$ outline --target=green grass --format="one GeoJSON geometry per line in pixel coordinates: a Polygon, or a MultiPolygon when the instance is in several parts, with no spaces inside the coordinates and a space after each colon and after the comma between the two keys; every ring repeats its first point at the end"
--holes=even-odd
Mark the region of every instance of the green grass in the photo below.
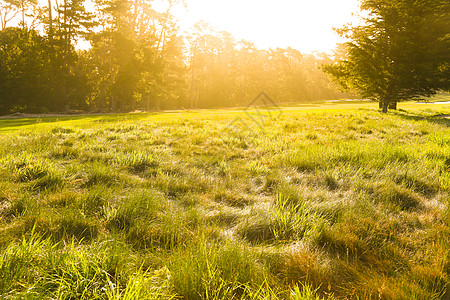
{"type": "Polygon", "coordinates": [[[402,103],[399,111],[381,114],[374,103],[336,103],[302,107],[283,107],[281,114],[251,111],[252,118],[240,110],[212,110],[153,114],[137,114],[34,119],[0,120],[0,299],[376,299],[446,299],[450,293],[450,120],[442,117],[450,114],[450,105],[402,103]]]}

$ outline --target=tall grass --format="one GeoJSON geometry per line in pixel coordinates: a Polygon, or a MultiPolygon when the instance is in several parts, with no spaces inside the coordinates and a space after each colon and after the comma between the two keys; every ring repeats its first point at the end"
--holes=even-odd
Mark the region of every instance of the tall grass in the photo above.
{"type": "Polygon", "coordinates": [[[356,110],[302,111],[286,109],[276,120],[265,120],[263,129],[259,126],[230,125],[237,116],[246,117],[238,112],[102,116],[80,120],[37,124],[32,127],[0,135],[0,299],[335,299],[445,299],[450,287],[449,267],[450,223],[449,182],[450,152],[448,120],[435,117],[436,113],[450,113],[448,109],[442,107],[432,113],[409,110],[383,115],[371,109],[356,110]]]}
{"type": "Polygon", "coordinates": [[[118,164],[128,166],[136,171],[142,171],[148,168],[156,168],[159,164],[159,158],[155,154],[146,152],[138,151],[135,150],[130,152],[117,154],[116,159],[118,164]]]}
{"type": "Polygon", "coordinates": [[[299,240],[311,234],[314,227],[319,225],[320,221],[316,213],[311,211],[306,205],[305,203],[291,203],[289,197],[285,197],[281,193],[277,194],[273,210],[272,220],[273,224],[273,231],[275,239],[279,241],[288,240],[299,240]]]}
{"type": "Polygon", "coordinates": [[[256,258],[252,253],[240,245],[232,243],[226,243],[222,245],[213,244],[201,237],[200,240],[195,240],[187,245],[186,249],[180,249],[175,253],[170,266],[172,273],[174,288],[180,296],[189,299],[222,299],[236,297],[241,298],[246,292],[246,287],[249,286],[253,287],[261,285],[264,281],[264,270],[255,262],[256,258]]]}

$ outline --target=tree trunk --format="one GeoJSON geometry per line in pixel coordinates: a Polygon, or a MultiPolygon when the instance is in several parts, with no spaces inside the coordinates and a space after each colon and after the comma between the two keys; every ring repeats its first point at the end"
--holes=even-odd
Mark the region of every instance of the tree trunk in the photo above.
{"type": "Polygon", "coordinates": [[[52,4],[51,0],[48,0],[48,7],[49,25],[49,33],[48,31],[49,40],[52,41],[53,39],[53,30],[52,13],[52,4]]]}
{"type": "Polygon", "coordinates": [[[191,60],[191,66],[192,70],[191,75],[191,91],[190,108],[193,109],[194,107],[194,93],[195,75],[195,51],[196,49],[194,47],[194,52],[192,57],[191,60]]]}
{"type": "Polygon", "coordinates": [[[386,113],[388,112],[389,102],[390,101],[383,101],[382,104],[382,113],[386,113]]]}
{"type": "Polygon", "coordinates": [[[111,110],[112,112],[116,112],[116,101],[115,96],[111,96],[111,110]]]}
{"type": "Polygon", "coordinates": [[[22,29],[25,29],[26,25],[25,27],[25,5],[24,0],[22,0],[21,3],[21,8],[22,12],[21,10],[22,16],[22,29]]]}

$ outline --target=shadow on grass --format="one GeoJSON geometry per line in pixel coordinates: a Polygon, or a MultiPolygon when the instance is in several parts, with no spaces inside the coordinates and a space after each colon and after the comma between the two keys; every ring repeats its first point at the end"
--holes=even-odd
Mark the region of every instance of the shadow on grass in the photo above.
{"type": "MultiPolygon", "coordinates": [[[[429,114],[401,109],[396,110],[389,110],[388,115],[397,116],[406,120],[417,121],[426,121],[431,123],[440,125],[450,127],[450,115],[447,115],[438,111],[432,112],[434,114],[429,114]]],[[[375,110],[369,110],[364,108],[360,108],[361,111],[373,112],[375,110]]],[[[377,110],[380,112],[381,114],[381,110],[377,110]]]]}
{"type": "Polygon", "coordinates": [[[151,115],[160,114],[158,113],[140,113],[138,114],[115,114],[107,115],[109,114],[99,115],[87,115],[65,116],[34,117],[14,118],[8,118],[0,119],[0,132],[4,131],[17,130],[21,127],[39,124],[52,123],[58,122],[79,121],[86,120],[84,121],[100,122],[111,122],[127,120],[136,120],[143,119],[151,115]]]}
{"type": "Polygon", "coordinates": [[[450,127],[450,121],[449,116],[443,114],[438,112],[432,115],[422,115],[419,113],[412,112],[403,110],[399,110],[397,111],[390,111],[393,115],[398,116],[402,118],[407,120],[418,121],[425,121],[443,126],[450,127]]]}

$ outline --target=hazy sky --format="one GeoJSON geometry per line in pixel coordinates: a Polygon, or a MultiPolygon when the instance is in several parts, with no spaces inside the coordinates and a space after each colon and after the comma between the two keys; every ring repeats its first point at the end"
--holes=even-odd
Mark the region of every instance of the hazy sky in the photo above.
{"type": "MultiPolygon", "coordinates": [[[[343,42],[331,28],[338,27],[357,19],[351,14],[359,12],[359,0],[186,0],[187,8],[182,5],[173,8],[172,12],[178,20],[181,31],[188,31],[196,22],[204,20],[220,31],[227,31],[233,34],[237,40],[244,39],[254,42],[257,47],[266,49],[279,47],[283,48],[292,47],[304,52],[321,51],[330,51],[335,48],[336,42],[343,42]]],[[[154,0],[154,8],[161,11],[166,5],[159,6],[158,3],[166,2],[162,0],[154,0]]],[[[37,0],[45,6],[48,0],[37,0]]],[[[88,8],[92,4],[87,4],[88,8]]],[[[92,0],[86,0],[87,3],[92,0]]]]}
{"type": "Polygon", "coordinates": [[[258,48],[294,47],[304,52],[319,51],[331,51],[340,39],[334,32],[332,28],[341,26],[355,19],[351,14],[358,12],[359,0],[187,0],[188,8],[178,7],[172,12],[178,19],[182,30],[186,30],[198,21],[203,20],[220,30],[230,31],[237,39],[244,39],[254,42],[258,48]]]}

